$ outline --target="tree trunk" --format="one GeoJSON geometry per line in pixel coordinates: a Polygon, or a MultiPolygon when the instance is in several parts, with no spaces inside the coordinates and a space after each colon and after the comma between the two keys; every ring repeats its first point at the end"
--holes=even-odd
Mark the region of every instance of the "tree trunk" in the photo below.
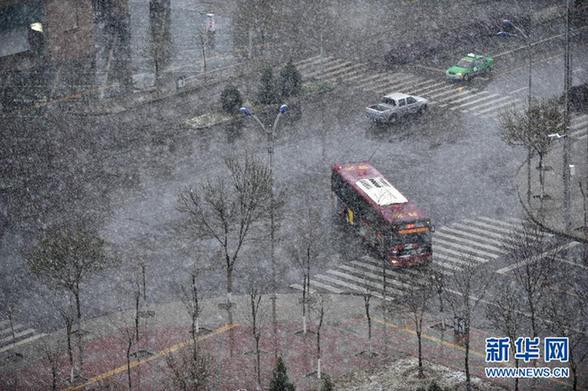
{"type": "Polygon", "coordinates": [[[130,358],[132,343],[132,337],[128,336],[129,340],[128,342],[126,355],[127,361],[127,371],[128,385],[128,389],[132,391],[131,373],[130,358]]]}
{"type": "Polygon", "coordinates": [[[420,378],[424,377],[423,369],[422,356],[422,328],[417,326],[416,332],[417,336],[418,344],[418,368],[419,376],[420,378]]]}
{"type": "Polygon", "coordinates": [[[365,297],[364,295],[364,301],[368,326],[368,353],[371,357],[371,344],[372,332],[370,310],[370,301],[371,297],[370,295],[366,295],[365,297]]]}
{"type": "Polygon", "coordinates": [[[260,387],[261,384],[260,363],[260,351],[259,344],[260,336],[258,333],[256,336],[255,334],[256,354],[256,367],[257,383],[260,387]]]}
{"type": "Polygon", "coordinates": [[[233,280],[233,267],[228,265],[227,270],[227,304],[231,303],[232,298],[233,280]]]}
{"type": "Polygon", "coordinates": [[[135,325],[135,339],[137,343],[139,340],[139,319],[140,299],[140,291],[136,291],[138,292],[135,292],[135,317],[134,321],[135,325]]]}
{"type": "Polygon", "coordinates": [[[80,295],[79,284],[76,284],[75,288],[73,292],[76,304],[77,328],[78,356],[79,354],[78,360],[79,368],[79,375],[81,376],[83,369],[83,354],[81,320],[81,312],[80,295]]]}
{"type": "Polygon", "coordinates": [[[306,290],[307,282],[307,275],[305,274],[303,278],[303,282],[302,301],[302,310],[303,330],[303,335],[306,335],[307,331],[306,322],[306,298],[307,294],[306,290]]]}
{"type": "Polygon", "coordinates": [[[469,391],[471,390],[471,380],[470,376],[469,359],[469,339],[470,335],[469,326],[466,325],[465,329],[465,361],[464,363],[466,379],[466,390],[469,391]]]}

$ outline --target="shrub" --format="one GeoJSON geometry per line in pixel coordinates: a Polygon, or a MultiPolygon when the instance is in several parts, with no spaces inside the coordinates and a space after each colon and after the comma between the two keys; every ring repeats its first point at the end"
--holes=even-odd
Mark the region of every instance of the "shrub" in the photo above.
{"type": "Polygon", "coordinates": [[[221,100],[222,108],[225,112],[229,113],[233,113],[237,112],[242,105],[242,100],[241,95],[237,87],[231,85],[227,85],[224,89],[221,94],[221,100]]]}
{"type": "Polygon", "coordinates": [[[320,391],[333,391],[335,390],[335,386],[332,381],[328,375],[324,374],[322,378],[321,387],[320,386],[320,391]]]}
{"type": "Polygon", "coordinates": [[[288,377],[286,368],[281,356],[280,355],[276,364],[276,368],[274,369],[272,378],[269,389],[271,391],[294,391],[295,389],[294,385],[290,382],[288,377]]]}
{"type": "Polygon", "coordinates": [[[443,391],[441,387],[434,381],[429,385],[428,391],[443,391]]]}
{"type": "Polygon", "coordinates": [[[278,97],[276,91],[275,81],[273,75],[273,71],[270,65],[263,68],[261,74],[260,83],[260,87],[257,95],[257,99],[259,103],[264,104],[270,104],[278,102],[278,97]]]}
{"type": "Polygon", "coordinates": [[[302,79],[301,75],[291,60],[283,68],[280,73],[280,91],[282,97],[295,96],[299,94],[301,89],[302,79]]]}

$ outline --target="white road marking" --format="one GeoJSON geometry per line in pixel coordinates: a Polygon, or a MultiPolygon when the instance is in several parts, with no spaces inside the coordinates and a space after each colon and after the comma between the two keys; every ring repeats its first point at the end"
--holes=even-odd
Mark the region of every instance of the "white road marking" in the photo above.
{"type": "Polygon", "coordinates": [[[526,259],[518,262],[514,264],[500,269],[496,271],[496,273],[505,274],[517,268],[536,262],[541,259],[546,257],[557,253],[563,250],[566,250],[575,247],[581,243],[573,241],[563,245],[561,245],[553,249],[546,251],[543,253],[526,259]]]}
{"type": "Polygon", "coordinates": [[[452,252],[459,256],[461,254],[451,248],[458,248],[463,250],[469,257],[479,260],[479,262],[485,262],[490,260],[486,258],[492,258],[494,259],[499,258],[499,255],[487,253],[482,250],[443,239],[444,238],[433,237],[433,244],[437,243],[441,243],[448,247],[443,247],[442,251],[452,252]]]}
{"type": "Polygon", "coordinates": [[[468,239],[456,236],[446,232],[439,230],[434,234],[437,239],[439,236],[455,241],[464,243],[473,246],[486,249],[486,250],[501,253],[507,253],[504,249],[488,244],[484,243],[483,241],[477,240],[475,241],[468,239]]]}

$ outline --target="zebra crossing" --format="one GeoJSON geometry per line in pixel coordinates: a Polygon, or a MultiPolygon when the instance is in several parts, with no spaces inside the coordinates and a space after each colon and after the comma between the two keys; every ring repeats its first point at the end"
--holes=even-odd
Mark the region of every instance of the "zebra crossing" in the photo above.
{"type": "Polygon", "coordinates": [[[37,332],[34,328],[29,328],[21,323],[14,321],[11,326],[10,320],[0,320],[0,354],[11,350],[17,347],[34,341],[44,336],[45,334],[37,332]]]}
{"type": "MultiPolygon", "coordinates": [[[[396,91],[425,97],[434,105],[454,111],[471,114],[488,119],[496,119],[500,112],[507,108],[524,109],[527,101],[512,93],[503,95],[480,90],[474,87],[455,84],[444,80],[432,79],[403,72],[383,72],[375,73],[365,64],[347,61],[329,56],[315,56],[296,62],[297,67],[305,81],[313,79],[337,84],[344,83],[358,89],[369,92],[373,92],[379,96],[396,91]]],[[[572,119],[571,128],[572,136],[578,139],[585,138],[588,131],[588,115],[580,115],[572,119]]]]}
{"type": "MultiPolygon", "coordinates": [[[[425,268],[404,268],[394,269],[387,267],[385,271],[386,275],[386,293],[401,295],[409,286],[422,284],[430,275],[432,271],[442,274],[447,277],[463,271],[466,266],[475,266],[498,260],[502,257],[506,256],[508,251],[504,246],[512,237],[513,233],[523,234],[523,220],[513,217],[498,219],[485,216],[470,217],[438,229],[433,235],[433,259],[431,265],[425,268]]],[[[322,273],[314,275],[310,280],[310,285],[313,290],[339,294],[348,293],[363,293],[369,290],[374,297],[383,298],[382,261],[366,255],[357,259],[346,262],[322,273]]],[[[297,290],[302,290],[302,285],[293,283],[290,287],[297,290]]],[[[553,235],[544,232],[548,237],[553,235]]]]}

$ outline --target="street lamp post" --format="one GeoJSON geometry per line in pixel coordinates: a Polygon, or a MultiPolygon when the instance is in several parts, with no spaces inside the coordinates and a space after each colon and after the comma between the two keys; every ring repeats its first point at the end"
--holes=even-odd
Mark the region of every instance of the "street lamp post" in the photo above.
{"type": "Polygon", "coordinates": [[[272,304],[272,322],[275,327],[277,316],[276,311],[276,271],[274,254],[275,250],[275,220],[274,211],[275,207],[274,202],[273,175],[273,162],[274,140],[274,135],[278,125],[281,115],[287,112],[288,108],[287,104],[281,104],[277,115],[271,128],[267,128],[249,107],[241,107],[240,112],[245,116],[252,117],[260,126],[262,130],[267,137],[268,147],[269,168],[271,181],[270,194],[270,252],[271,274],[272,294],[271,298],[272,304]]]}
{"type": "MultiPolygon", "coordinates": [[[[526,42],[528,62],[528,83],[527,106],[527,116],[530,116],[532,101],[532,45],[529,37],[530,33],[530,25],[528,31],[529,34],[525,34],[519,27],[515,25],[509,20],[502,20],[503,28],[513,28],[519,32],[526,42]]],[[[532,150],[530,146],[528,146],[527,155],[527,204],[530,205],[531,199],[531,158],[532,150]]],[[[504,37],[512,35],[503,30],[497,33],[497,35],[504,37]]]]}

